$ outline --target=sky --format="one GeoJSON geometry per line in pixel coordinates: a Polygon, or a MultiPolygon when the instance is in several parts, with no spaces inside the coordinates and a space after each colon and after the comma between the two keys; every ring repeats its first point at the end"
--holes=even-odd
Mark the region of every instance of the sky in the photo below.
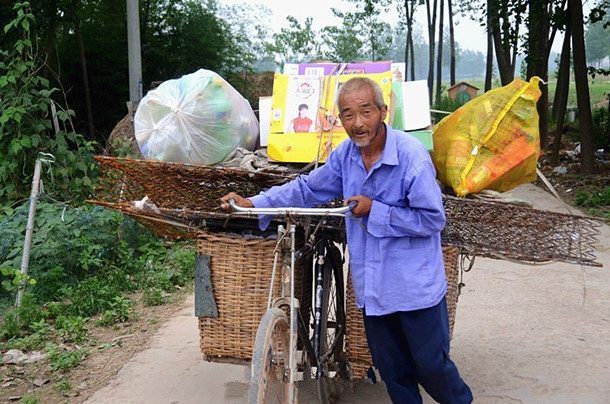
{"type": "MultiPolygon", "coordinates": [[[[292,15],[302,22],[309,16],[313,17],[314,28],[318,29],[328,25],[336,25],[340,23],[340,19],[335,18],[332,13],[331,8],[339,8],[344,7],[349,3],[344,0],[301,0],[297,1],[291,0],[220,0],[224,3],[229,4],[239,3],[264,4],[273,12],[270,18],[270,24],[274,31],[278,32],[281,28],[287,26],[286,17],[292,15]]],[[[486,53],[487,46],[485,30],[478,23],[473,21],[468,17],[457,14],[454,10],[455,37],[462,49],[468,49],[486,53]]],[[[426,10],[424,5],[419,5],[416,11],[415,18],[416,24],[419,24],[421,32],[425,33],[426,19],[426,10]]],[[[382,15],[393,26],[398,19],[398,13],[396,6],[392,6],[389,12],[382,15]]],[[[552,50],[561,51],[561,34],[557,36],[552,50]]],[[[445,8],[445,24],[447,24],[447,12],[445,8]]],[[[428,34],[423,34],[426,39],[428,34]]]]}

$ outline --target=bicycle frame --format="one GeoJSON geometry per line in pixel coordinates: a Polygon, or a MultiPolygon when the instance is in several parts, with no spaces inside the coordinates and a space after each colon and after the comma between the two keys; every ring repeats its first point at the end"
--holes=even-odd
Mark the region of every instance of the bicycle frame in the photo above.
{"type": "MultiPolygon", "coordinates": [[[[315,313],[316,320],[314,333],[317,337],[313,347],[310,342],[307,327],[300,315],[299,302],[295,297],[295,262],[296,258],[295,243],[296,226],[293,219],[302,216],[334,216],[342,217],[356,206],[357,202],[352,202],[346,206],[338,208],[245,208],[239,207],[232,198],[228,203],[234,211],[231,215],[238,216],[267,215],[284,216],[287,221],[287,228],[282,225],[278,225],[278,241],[275,252],[268,298],[267,308],[288,306],[290,310],[289,353],[289,378],[288,403],[296,403],[296,390],[297,368],[296,360],[297,348],[297,329],[303,342],[303,347],[311,357],[313,363],[318,369],[318,378],[320,370],[318,361],[320,354],[320,325],[319,320],[322,308],[320,300],[317,295],[315,313]],[[273,300],[273,288],[277,271],[277,267],[280,252],[289,248],[289,257],[283,253],[281,298],[273,300]],[[285,239],[288,232],[289,239],[285,239]]],[[[315,272],[316,280],[316,295],[322,291],[322,271],[324,270],[323,249],[327,247],[320,242],[315,246],[316,260],[316,268],[315,272]]],[[[335,349],[334,342],[329,351],[335,349]]]]}

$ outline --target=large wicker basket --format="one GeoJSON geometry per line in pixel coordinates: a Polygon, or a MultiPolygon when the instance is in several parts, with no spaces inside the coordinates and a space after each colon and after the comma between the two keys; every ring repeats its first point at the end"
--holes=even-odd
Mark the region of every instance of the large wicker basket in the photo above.
{"type": "MultiPolygon", "coordinates": [[[[200,347],[205,360],[216,362],[245,363],[251,360],[253,344],[259,323],[266,309],[276,243],[275,239],[252,238],[248,239],[240,236],[202,233],[198,237],[198,253],[208,255],[210,259],[211,278],[214,297],[218,308],[218,318],[199,317],[200,347]]],[[[309,313],[310,305],[305,304],[311,299],[309,288],[302,289],[303,266],[296,265],[296,298],[302,301],[301,310],[304,315],[309,313]]],[[[281,274],[277,273],[274,284],[274,291],[280,291],[281,274]]],[[[281,271],[280,264],[277,271],[281,271]]]]}
{"type": "MultiPolygon", "coordinates": [[[[351,365],[354,378],[364,378],[372,362],[365,334],[362,315],[362,311],[356,307],[354,292],[351,283],[351,277],[348,277],[347,300],[346,333],[346,352],[351,365]]],[[[450,334],[452,333],[455,321],[456,309],[458,298],[459,271],[458,267],[459,249],[455,247],[443,247],[443,251],[447,283],[447,291],[446,298],[448,313],[450,334]]]]}

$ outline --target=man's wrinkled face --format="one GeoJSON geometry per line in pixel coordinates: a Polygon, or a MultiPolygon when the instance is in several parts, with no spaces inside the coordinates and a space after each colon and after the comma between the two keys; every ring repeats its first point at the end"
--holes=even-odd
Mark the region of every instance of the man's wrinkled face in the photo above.
{"type": "Polygon", "coordinates": [[[377,135],[383,132],[383,122],[387,114],[387,105],[380,108],[375,104],[375,99],[373,91],[367,87],[351,91],[342,94],[338,100],[339,114],[342,124],[352,141],[359,147],[368,147],[377,135]]]}

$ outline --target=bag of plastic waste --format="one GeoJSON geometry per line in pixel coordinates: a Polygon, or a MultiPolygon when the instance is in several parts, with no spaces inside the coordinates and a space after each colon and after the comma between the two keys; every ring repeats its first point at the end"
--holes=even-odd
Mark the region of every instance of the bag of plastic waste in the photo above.
{"type": "Polygon", "coordinates": [[[203,165],[213,165],[223,160],[234,150],[239,147],[251,150],[255,147],[258,135],[258,122],[247,100],[219,75],[211,71],[201,69],[194,73],[183,76],[179,79],[165,81],[141,100],[134,118],[135,136],[144,158],[164,161],[203,165]]]}
{"type": "Polygon", "coordinates": [[[533,181],[536,177],[537,160],[540,154],[539,121],[536,105],[541,94],[538,77],[532,77],[528,83],[518,79],[503,87],[497,88],[475,98],[445,118],[435,126],[433,138],[433,159],[439,180],[452,188],[459,197],[486,189],[505,192],[521,184],[533,181]]]}

